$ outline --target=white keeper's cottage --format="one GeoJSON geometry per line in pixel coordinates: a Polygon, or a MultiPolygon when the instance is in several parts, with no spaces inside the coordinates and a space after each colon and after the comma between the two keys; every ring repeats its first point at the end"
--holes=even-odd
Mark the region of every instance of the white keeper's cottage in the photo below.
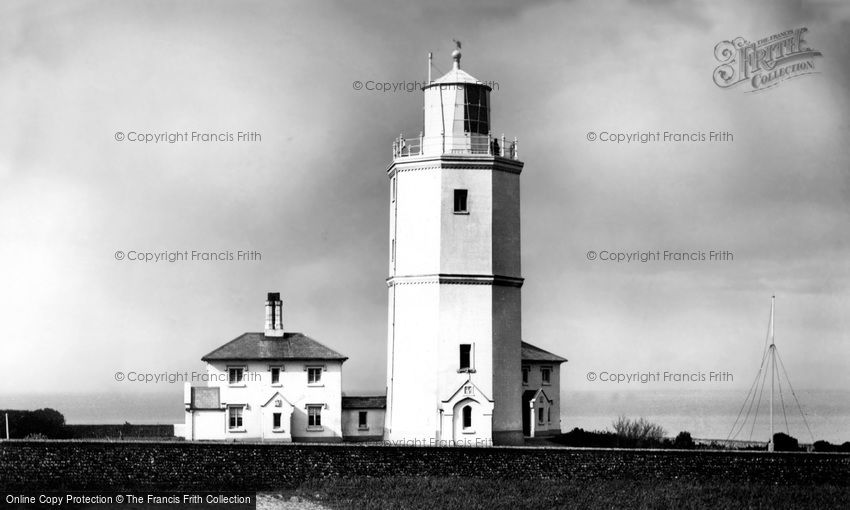
{"type": "Polygon", "coordinates": [[[342,391],[342,365],[348,358],[302,333],[284,332],[282,303],[279,293],[269,293],[266,303],[265,331],[245,333],[204,356],[202,360],[206,363],[208,382],[206,386],[192,386],[187,383],[184,390],[185,423],[175,427],[175,435],[198,440],[248,440],[325,442],[342,440],[344,434],[357,438],[368,435],[369,413],[372,422],[383,417],[382,402],[367,402],[373,407],[361,406],[344,411],[342,391]],[[343,423],[350,423],[348,432],[343,430],[343,423]]]}
{"type": "Polygon", "coordinates": [[[453,70],[424,87],[424,128],[418,138],[399,137],[393,145],[393,159],[387,170],[389,181],[389,253],[386,396],[342,396],[342,368],[346,356],[300,333],[284,332],[282,303],[278,292],[267,295],[265,332],[246,333],[204,356],[210,381],[204,387],[185,386],[185,423],[175,426],[175,435],[197,440],[330,441],[385,441],[414,445],[462,445],[523,444],[524,438],[561,433],[560,365],[568,360],[522,341],[521,310],[520,177],[524,164],[519,160],[517,141],[491,135],[490,87],[460,69],[460,48],[453,53],[453,70]]]}

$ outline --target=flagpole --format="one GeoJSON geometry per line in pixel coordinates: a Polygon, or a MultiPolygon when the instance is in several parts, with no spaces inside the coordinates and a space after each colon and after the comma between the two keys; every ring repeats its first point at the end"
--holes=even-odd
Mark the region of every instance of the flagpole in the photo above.
{"type": "Polygon", "coordinates": [[[771,309],[770,330],[771,342],[770,347],[771,379],[770,412],[770,438],[768,444],[768,451],[774,451],[774,424],[773,417],[775,366],[775,337],[774,324],[775,302],[775,295],[772,296],[771,309]]]}

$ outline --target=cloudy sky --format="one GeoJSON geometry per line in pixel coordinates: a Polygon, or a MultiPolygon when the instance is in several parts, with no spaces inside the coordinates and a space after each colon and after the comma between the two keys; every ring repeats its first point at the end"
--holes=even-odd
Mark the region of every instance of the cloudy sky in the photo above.
{"type": "Polygon", "coordinates": [[[729,371],[736,379],[724,388],[746,391],[760,361],[772,293],[777,295],[776,339],[793,382],[800,388],[844,389],[850,385],[850,176],[850,6],[845,2],[497,2],[464,2],[263,2],[3,2],[0,14],[0,392],[164,392],[180,398],[179,386],[118,384],[114,371],[201,371],[201,356],[245,331],[262,330],[264,293],[279,290],[285,302],[285,329],[303,332],[349,356],[343,381],[346,392],[383,391],[385,373],[388,188],[385,172],[394,136],[418,134],[422,120],[422,93],[355,90],[353,82],[408,82],[426,79],[426,52],[434,52],[435,76],[449,69],[453,37],[463,41],[463,68],[481,80],[497,82],[492,98],[494,132],[519,137],[522,160],[523,331],[525,340],[567,357],[564,392],[607,388],[586,380],[587,371],[729,371]],[[815,74],[794,79],[762,93],[745,93],[745,86],[721,89],[712,82],[715,44],[739,36],[753,41],[796,27],[807,27],[806,42],[823,53],[815,74]],[[114,259],[115,251],[259,251],[262,261],[147,263],[114,259]],[[587,132],[730,132],[733,142],[622,144],[587,141],[587,132]],[[587,251],[731,251],[732,261],[620,263],[587,260],[587,251]],[[259,131],[261,142],[154,144],[115,140],[115,133],[259,131]]]}

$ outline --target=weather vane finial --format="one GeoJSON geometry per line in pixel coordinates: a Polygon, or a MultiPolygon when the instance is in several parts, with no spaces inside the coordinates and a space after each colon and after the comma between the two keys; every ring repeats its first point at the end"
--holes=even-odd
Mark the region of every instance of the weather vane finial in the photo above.
{"type": "Polygon", "coordinates": [[[456,49],[452,53],[452,57],[454,61],[454,66],[456,69],[460,69],[461,47],[461,42],[456,39],[452,39],[456,46],[456,49]]]}

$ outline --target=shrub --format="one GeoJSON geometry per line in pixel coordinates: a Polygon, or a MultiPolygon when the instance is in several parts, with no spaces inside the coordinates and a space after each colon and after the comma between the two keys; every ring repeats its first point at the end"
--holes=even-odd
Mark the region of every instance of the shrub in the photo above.
{"type": "Polygon", "coordinates": [[[797,439],[782,432],[774,433],[773,439],[774,447],[774,451],[800,451],[799,445],[797,439]]]}
{"type": "Polygon", "coordinates": [[[615,433],[607,431],[595,431],[591,432],[575,427],[572,431],[553,437],[552,441],[566,446],[581,447],[591,447],[612,448],[618,446],[618,439],[615,433]]]}
{"type": "Polygon", "coordinates": [[[653,423],[642,417],[635,420],[620,416],[613,424],[614,431],[619,440],[619,446],[628,448],[635,447],[642,448],[663,446],[665,431],[660,425],[653,423]]]}
{"type": "Polygon", "coordinates": [[[850,452],[850,442],[845,442],[839,445],[837,444],[832,444],[827,441],[823,440],[818,440],[813,443],[813,448],[815,452],[837,452],[846,453],[850,452]]]}
{"type": "Polygon", "coordinates": [[[695,445],[690,433],[687,431],[681,431],[676,437],[673,443],[673,447],[681,449],[694,449],[695,445]]]}
{"type": "Polygon", "coordinates": [[[5,415],[8,414],[10,437],[18,439],[24,438],[31,435],[36,434],[49,438],[62,438],[67,437],[68,433],[66,429],[64,416],[59,412],[53,409],[47,408],[35,410],[6,410],[0,411],[0,417],[5,423],[5,415]]]}
{"type": "Polygon", "coordinates": [[[816,452],[835,452],[839,451],[839,445],[834,445],[824,440],[818,440],[813,443],[813,450],[816,452]]]}

